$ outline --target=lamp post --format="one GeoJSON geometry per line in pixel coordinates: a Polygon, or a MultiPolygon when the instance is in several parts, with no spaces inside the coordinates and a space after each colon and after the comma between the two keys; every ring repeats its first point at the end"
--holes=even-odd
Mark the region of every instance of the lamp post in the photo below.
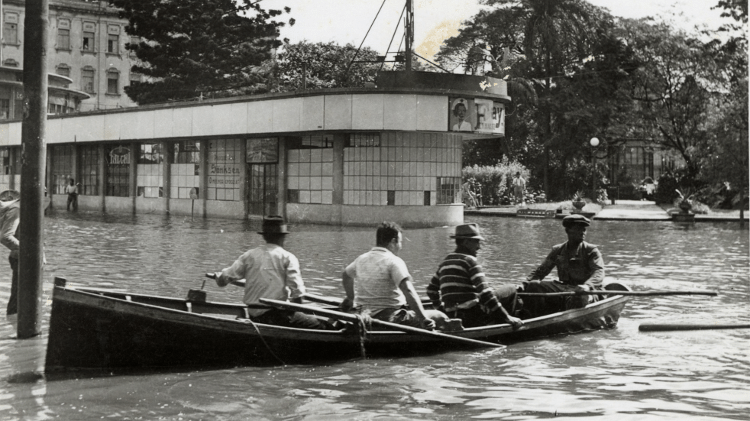
{"type": "Polygon", "coordinates": [[[597,196],[597,188],[596,165],[596,149],[600,142],[598,138],[592,137],[590,140],[590,144],[592,147],[592,184],[593,188],[592,193],[592,201],[596,202],[597,196]]]}

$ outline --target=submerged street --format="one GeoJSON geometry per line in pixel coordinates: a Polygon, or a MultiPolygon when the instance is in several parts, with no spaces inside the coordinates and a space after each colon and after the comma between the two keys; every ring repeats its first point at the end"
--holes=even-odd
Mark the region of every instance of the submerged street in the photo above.
{"type": "MultiPolygon", "coordinates": [[[[382,418],[393,419],[442,419],[474,417],[502,419],[598,416],[613,419],[744,419],[749,408],[750,333],[748,329],[641,333],[637,326],[644,322],[749,323],[746,303],[750,292],[747,232],[734,223],[703,223],[684,226],[668,222],[593,221],[586,240],[599,245],[604,257],[607,277],[629,284],[635,290],[660,289],[675,290],[702,289],[719,291],[719,297],[681,296],[633,297],[626,306],[616,329],[536,340],[499,349],[464,351],[419,358],[354,360],[328,365],[229,368],[220,370],[134,373],[99,377],[83,374],[44,377],[43,366],[49,306],[45,307],[43,336],[32,340],[17,341],[9,323],[0,322],[0,418],[5,419],[321,419],[382,418]]],[[[181,298],[203,284],[203,274],[228,266],[244,251],[259,244],[258,222],[224,221],[145,215],[119,216],[57,212],[45,218],[45,295],[49,301],[53,276],[66,276],[69,285],[84,285],[181,298]]],[[[517,283],[542,260],[552,246],[565,240],[559,220],[471,216],[465,221],[479,223],[487,240],[478,255],[492,284],[517,283]]],[[[374,229],[292,225],[286,247],[300,259],[308,292],[343,297],[339,276],[345,265],[374,244],[374,229]]],[[[421,294],[441,258],[453,249],[452,227],[406,230],[402,254],[421,294]]],[[[220,289],[210,279],[205,286],[209,301],[240,302],[242,291],[232,286],[220,289]]],[[[7,302],[10,280],[0,284],[0,301],[7,302]]]]}

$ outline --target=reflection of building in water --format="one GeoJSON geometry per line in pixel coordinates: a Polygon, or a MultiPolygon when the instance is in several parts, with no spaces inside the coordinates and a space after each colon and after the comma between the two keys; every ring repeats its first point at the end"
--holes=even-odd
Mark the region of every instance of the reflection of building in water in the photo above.
{"type": "MultiPolygon", "coordinates": [[[[511,99],[503,93],[485,92],[478,86],[485,78],[475,77],[457,88],[444,81],[423,86],[419,80],[405,88],[397,83],[378,82],[379,88],[336,89],[210,100],[199,103],[187,103],[94,112],[51,117],[47,122],[48,164],[47,182],[53,197],[53,207],[65,207],[64,183],[70,176],[80,182],[79,209],[125,213],[164,213],[240,219],[280,213],[290,221],[347,225],[373,224],[383,220],[395,220],[407,226],[438,226],[462,223],[461,187],[462,143],[464,139],[487,138],[502,139],[502,135],[492,130],[456,133],[450,130],[451,105],[455,94],[470,101],[485,100],[484,104],[504,104],[511,99]]],[[[19,174],[20,122],[0,122],[0,149],[8,174],[19,174]]],[[[20,183],[10,180],[7,186],[19,188],[20,183]]]]}

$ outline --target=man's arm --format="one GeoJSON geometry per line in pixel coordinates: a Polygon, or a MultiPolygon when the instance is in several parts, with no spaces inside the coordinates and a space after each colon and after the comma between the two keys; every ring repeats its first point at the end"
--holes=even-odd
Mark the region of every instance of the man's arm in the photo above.
{"type": "Polygon", "coordinates": [[[230,267],[226,268],[221,271],[214,274],[217,286],[224,287],[231,283],[235,283],[245,277],[245,269],[246,265],[245,260],[246,252],[236,260],[230,267]]]}
{"type": "Polygon", "coordinates": [[[286,280],[286,285],[290,291],[290,301],[301,303],[302,297],[306,291],[304,285],[301,275],[300,267],[298,259],[293,254],[289,253],[286,268],[286,272],[285,276],[286,280]]]}
{"type": "Polygon", "coordinates": [[[603,258],[598,248],[592,248],[594,249],[588,252],[587,261],[591,275],[583,284],[589,286],[589,290],[600,289],[602,285],[605,274],[604,267],[603,258]]]}
{"type": "Polygon", "coordinates": [[[552,252],[545,258],[541,265],[531,272],[527,278],[527,281],[537,280],[541,280],[548,275],[555,266],[556,265],[555,260],[558,252],[554,247],[552,252]]]}
{"type": "Polygon", "coordinates": [[[346,297],[341,304],[340,308],[345,311],[349,311],[353,308],[354,294],[354,279],[346,273],[346,269],[342,274],[342,283],[346,296],[346,297]]]}
{"type": "Polygon", "coordinates": [[[11,251],[17,253],[19,248],[19,242],[15,235],[20,219],[18,208],[9,208],[6,212],[1,222],[2,226],[0,234],[0,243],[11,251]]]}
{"type": "Polygon", "coordinates": [[[435,328],[435,322],[427,317],[426,315],[420,299],[411,281],[411,277],[405,277],[399,284],[399,288],[405,297],[408,305],[411,310],[415,311],[416,314],[423,327],[431,330],[435,328]]]}
{"type": "Polygon", "coordinates": [[[426,290],[427,295],[431,301],[434,309],[441,309],[442,305],[440,298],[440,286],[438,274],[436,273],[432,278],[429,284],[427,285],[426,290]]]}

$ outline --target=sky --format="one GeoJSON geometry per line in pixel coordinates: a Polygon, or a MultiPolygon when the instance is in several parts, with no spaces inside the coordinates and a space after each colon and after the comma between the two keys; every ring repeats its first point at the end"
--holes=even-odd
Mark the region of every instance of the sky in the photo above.
{"type": "MultiPolygon", "coordinates": [[[[283,16],[285,21],[292,16],[296,21],[294,26],[286,26],[281,29],[281,38],[288,38],[293,43],[305,40],[313,42],[326,42],[333,41],[341,45],[349,43],[358,47],[364,41],[364,45],[382,54],[386,51],[399,19],[405,0],[386,0],[368,36],[368,30],[383,2],[379,0],[262,0],[261,5],[267,9],[282,9],[286,6],[292,7],[291,13],[283,16]]],[[[710,10],[719,0],[587,0],[592,4],[607,8],[615,17],[637,18],[649,16],[670,21],[682,29],[690,31],[697,25],[704,25],[711,29],[715,29],[729,18],[720,18],[720,10],[710,10]]],[[[444,40],[457,34],[461,22],[471,18],[480,8],[477,0],[414,0],[415,19],[415,53],[431,60],[444,40]]],[[[403,29],[399,28],[389,51],[397,51],[403,29]]]]}

